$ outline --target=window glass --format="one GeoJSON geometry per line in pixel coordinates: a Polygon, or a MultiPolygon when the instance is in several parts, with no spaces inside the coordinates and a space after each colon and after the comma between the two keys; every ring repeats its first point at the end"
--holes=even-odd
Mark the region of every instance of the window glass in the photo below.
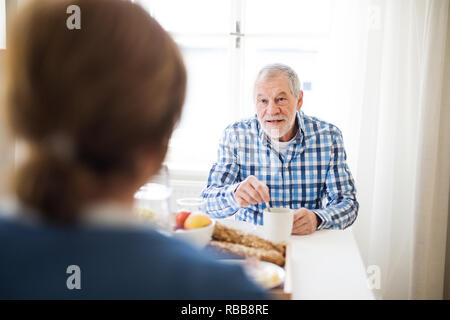
{"type": "Polygon", "coordinates": [[[247,0],[245,3],[245,32],[248,34],[301,34],[299,33],[315,35],[327,34],[330,30],[332,7],[332,0],[279,0],[275,1],[271,0],[247,0]]]}
{"type": "Polygon", "coordinates": [[[254,80],[260,68],[269,63],[280,62],[291,66],[298,74],[303,86],[304,94],[304,111],[312,115],[320,112],[322,103],[317,103],[318,83],[321,77],[318,73],[321,51],[329,37],[334,1],[329,0],[176,0],[135,0],[148,10],[175,39],[182,51],[188,73],[187,95],[181,120],[172,137],[167,160],[170,168],[208,171],[212,162],[216,159],[219,140],[225,127],[230,123],[256,114],[252,96],[254,80]],[[236,21],[233,20],[233,12],[240,13],[241,36],[237,47],[237,35],[230,35],[230,31],[235,31],[236,21]]]}
{"type": "Polygon", "coordinates": [[[202,34],[225,33],[229,32],[230,20],[230,1],[226,0],[160,0],[141,0],[136,2],[140,3],[145,8],[153,15],[166,30],[173,33],[193,33],[202,34]]]}
{"type": "Polygon", "coordinates": [[[199,39],[176,39],[182,51],[188,74],[187,94],[181,120],[171,139],[171,152],[169,156],[169,161],[175,162],[178,167],[188,163],[208,166],[215,158],[219,140],[225,126],[231,121],[229,85],[230,67],[229,69],[228,39],[210,39],[204,42],[202,46],[196,43],[199,39]]]}

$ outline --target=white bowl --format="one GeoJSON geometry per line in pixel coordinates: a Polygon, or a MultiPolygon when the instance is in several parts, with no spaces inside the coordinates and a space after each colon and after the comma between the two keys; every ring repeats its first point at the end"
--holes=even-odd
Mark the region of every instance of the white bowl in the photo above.
{"type": "Polygon", "coordinates": [[[213,232],[215,224],[215,220],[211,219],[212,223],[209,225],[204,227],[187,230],[179,229],[173,232],[173,237],[187,242],[194,246],[198,248],[203,248],[210,242],[213,232]]]}

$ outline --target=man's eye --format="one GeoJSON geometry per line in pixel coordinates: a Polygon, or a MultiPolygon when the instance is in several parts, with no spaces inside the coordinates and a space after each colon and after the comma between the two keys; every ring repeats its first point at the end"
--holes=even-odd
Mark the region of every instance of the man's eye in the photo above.
{"type": "Polygon", "coordinates": [[[279,98],[279,101],[285,101],[287,99],[283,98],[279,98]]]}
{"type": "Polygon", "coordinates": [[[268,101],[265,99],[260,99],[261,104],[262,103],[266,103],[268,101]]]}

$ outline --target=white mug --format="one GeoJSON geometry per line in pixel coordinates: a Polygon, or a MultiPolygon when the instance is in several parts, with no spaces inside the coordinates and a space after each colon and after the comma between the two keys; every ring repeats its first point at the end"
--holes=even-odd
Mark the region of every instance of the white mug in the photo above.
{"type": "Polygon", "coordinates": [[[288,242],[289,239],[292,232],[293,222],[293,210],[288,208],[270,208],[270,211],[266,210],[263,211],[263,229],[264,237],[270,241],[279,242],[288,242]]]}

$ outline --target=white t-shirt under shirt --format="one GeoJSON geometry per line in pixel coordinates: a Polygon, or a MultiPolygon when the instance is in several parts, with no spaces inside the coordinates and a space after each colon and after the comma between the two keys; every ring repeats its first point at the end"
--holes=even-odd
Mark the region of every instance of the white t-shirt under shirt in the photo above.
{"type": "Polygon", "coordinates": [[[289,145],[295,138],[295,135],[290,141],[284,142],[283,142],[276,140],[271,139],[271,144],[278,152],[284,156],[285,156],[289,145]]]}

